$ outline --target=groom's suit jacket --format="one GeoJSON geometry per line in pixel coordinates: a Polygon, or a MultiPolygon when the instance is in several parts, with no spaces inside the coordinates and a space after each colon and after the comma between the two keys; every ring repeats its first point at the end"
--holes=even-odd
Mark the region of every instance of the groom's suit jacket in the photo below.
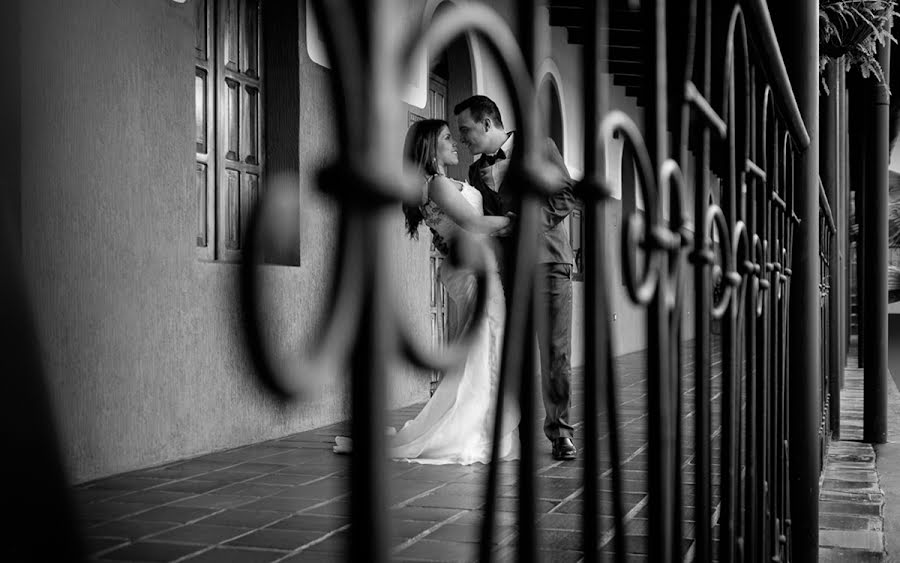
{"type": "MultiPolygon", "coordinates": [[[[562,223],[576,205],[576,201],[573,191],[574,181],[569,174],[562,157],[554,142],[548,138],[544,148],[548,165],[553,167],[557,173],[562,189],[547,198],[541,208],[541,231],[537,263],[554,264],[573,264],[574,256],[566,229],[562,223]]],[[[519,213],[521,191],[505,182],[506,172],[509,167],[510,158],[503,158],[491,163],[491,157],[483,155],[469,167],[469,182],[482,193],[484,211],[486,215],[504,216],[509,212],[519,213]]],[[[501,239],[501,249],[504,256],[503,262],[508,265],[514,254],[513,237],[505,237],[501,239]]]]}

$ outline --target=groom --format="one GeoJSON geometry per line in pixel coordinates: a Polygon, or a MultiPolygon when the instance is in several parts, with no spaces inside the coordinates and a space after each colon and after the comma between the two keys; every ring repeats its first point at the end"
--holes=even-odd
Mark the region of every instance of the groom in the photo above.
{"type": "MultiPolygon", "coordinates": [[[[538,273],[547,279],[541,300],[548,312],[550,338],[549,349],[543,349],[546,345],[543,338],[539,338],[542,379],[542,392],[545,411],[544,433],[552,444],[552,457],[557,460],[574,460],[577,452],[573,442],[573,426],[569,423],[572,298],[571,275],[574,256],[562,221],[572,210],[576,203],[572,188],[574,183],[555,144],[548,138],[545,150],[548,162],[559,171],[560,190],[545,199],[541,209],[541,231],[538,253],[538,273]]],[[[489,97],[477,95],[464,100],[454,108],[461,142],[473,153],[482,155],[469,168],[469,182],[481,192],[485,214],[501,216],[518,213],[520,200],[515,188],[504,183],[516,134],[505,129],[497,106],[489,97]]],[[[508,302],[510,295],[515,246],[512,237],[502,238],[502,278],[508,302]]]]}

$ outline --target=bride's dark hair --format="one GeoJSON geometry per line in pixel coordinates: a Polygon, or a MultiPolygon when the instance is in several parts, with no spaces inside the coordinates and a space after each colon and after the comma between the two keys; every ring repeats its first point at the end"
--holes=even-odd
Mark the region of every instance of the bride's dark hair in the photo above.
{"type": "MultiPolygon", "coordinates": [[[[404,164],[408,167],[415,166],[415,170],[408,170],[422,176],[431,176],[437,173],[436,163],[437,145],[438,137],[442,129],[449,126],[446,121],[438,119],[425,119],[412,124],[408,130],[404,146],[404,164]]],[[[403,203],[402,207],[406,220],[406,226],[409,236],[414,239],[418,239],[418,229],[424,218],[422,214],[420,205],[412,206],[403,203]]]]}

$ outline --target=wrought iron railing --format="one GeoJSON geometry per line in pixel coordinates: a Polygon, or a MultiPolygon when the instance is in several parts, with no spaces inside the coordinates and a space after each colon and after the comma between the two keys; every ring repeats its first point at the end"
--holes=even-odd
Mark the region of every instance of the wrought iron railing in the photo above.
{"type": "Polygon", "coordinates": [[[826,441],[836,429],[833,424],[838,420],[834,411],[840,408],[840,383],[836,376],[837,371],[832,364],[836,361],[832,346],[836,346],[832,324],[834,320],[833,310],[835,303],[832,298],[833,286],[833,278],[837,269],[836,227],[831,208],[824,187],[820,181],[819,203],[820,207],[819,225],[820,297],[820,342],[824,343],[820,350],[821,360],[822,382],[820,400],[822,415],[819,432],[820,442],[820,464],[824,464],[827,447],[826,441]]]}
{"type": "MultiPolygon", "coordinates": [[[[682,558],[683,514],[682,438],[688,433],[682,415],[681,312],[688,298],[695,304],[694,558],[699,561],[787,561],[791,555],[788,389],[788,340],[794,230],[802,218],[795,211],[795,157],[810,145],[764,0],[733,2],[646,0],[642,2],[646,104],[643,130],[625,113],[610,110],[606,67],[610,19],[607,2],[583,2],[586,27],[583,63],[584,177],[577,189],[585,201],[585,388],[583,549],[585,562],[599,558],[600,455],[607,454],[611,480],[612,546],[620,562],[626,551],[608,288],[605,211],[611,197],[603,156],[614,135],[623,140],[634,156],[644,208],[643,218],[633,215],[624,220],[622,265],[629,297],[647,313],[649,448],[649,560],[660,563],[682,558]],[[710,319],[718,319],[722,327],[723,391],[717,399],[712,396],[710,319]],[[721,406],[720,505],[713,507],[713,410],[721,406]],[[600,452],[598,412],[606,411],[609,451],[600,452]],[[684,280],[689,261],[694,273],[693,295],[688,295],[684,280]],[[693,225],[684,199],[689,186],[694,190],[693,225]],[[725,52],[724,62],[713,64],[712,54],[725,52]],[[682,173],[691,158],[693,176],[682,173]],[[711,189],[714,176],[720,178],[720,190],[711,189]]],[[[400,356],[425,369],[444,369],[465,354],[466,340],[436,356],[417,343],[393,309],[385,257],[390,248],[389,217],[399,201],[413,201],[419,196],[389,163],[401,161],[385,135],[399,105],[400,89],[418,47],[435,54],[466,32],[479,36],[498,62],[512,102],[520,142],[510,170],[523,199],[503,351],[495,437],[508,393],[516,393],[520,402],[522,457],[519,467],[518,560],[533,561],[537,554],[534,379],[533,350],[536,247],[539,201],[552,188],[542,180],[535,87],[538,2],[520,2],[515,32],[491,7],[480,4],[453,5],[401,44],[394,25],[401,9],[389,0],[358,1],[320,0],[313,3],[329,50],[340,152],[336,163],[321,173],[321,188],[341,204],[341,244],[332,305],[320,345],[304,365],[274,364],[260,329],[262,293],[253,258],[259,237],[277,236],[268,219],[278,187],[273,186],[258,208],[243,270],[243,296],[250,348],[265,384],[277,394],[290,395],[321,366],[344,366],[352,373],[351,559],[384,562],[388,557],[387,480],[384,437],[387,370],[400,356]]],[[[490,561],[499,464],[491,463],[487,479],[480,560],[490,561]]],[[[456,256],[481,272],[479,310],[483,309],[485,266],[476,247],[459,243],[456,256]]]]}

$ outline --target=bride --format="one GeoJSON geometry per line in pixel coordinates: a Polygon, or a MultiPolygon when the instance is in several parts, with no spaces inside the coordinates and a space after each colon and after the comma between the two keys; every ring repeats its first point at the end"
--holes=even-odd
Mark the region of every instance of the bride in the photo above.
{"type": "MultiPolygon", "coordinates": [[[[464,363],[453,370],[445,373],[434,394],[419,414],[390,437],[389,454],[391,458],[424,464],[459,464],[486,463],[490,460],[505,315],[505,304],[495,259],[489,269],[486,315],[475,328],[471,328],[476,292],[476,279],[472,270],[453,268],[445,259],[437,275],[448,294],[449,339],[453,340],[467,330],[474,329],[475,335],[464,363]]],[[[456,143],[451,136],[448,124],[442,120],[423,120],[413,124],[408,132],[404,151],[409,162],[415,164],[424,181],[421,205],[415,207],[403,206],[409,237],[418,238],[418,229],[423,222],[431,229],[434,247],[446,257],[449,242],[463,230],[484,236],[503,232],[510,225],[507,217],[484,216],[481,193],[468,183],[446,177],[446,166],[459,164],[456,143]]],[[[500,446],[500,458],[517,459],[519,455],[518,425],[519,413],[515,406],[504,408],[503,425],[504,433],[500,446]]],[[[334,452],[347,453],[352,448],[348,438],[337,437],[334,452]]]]}

